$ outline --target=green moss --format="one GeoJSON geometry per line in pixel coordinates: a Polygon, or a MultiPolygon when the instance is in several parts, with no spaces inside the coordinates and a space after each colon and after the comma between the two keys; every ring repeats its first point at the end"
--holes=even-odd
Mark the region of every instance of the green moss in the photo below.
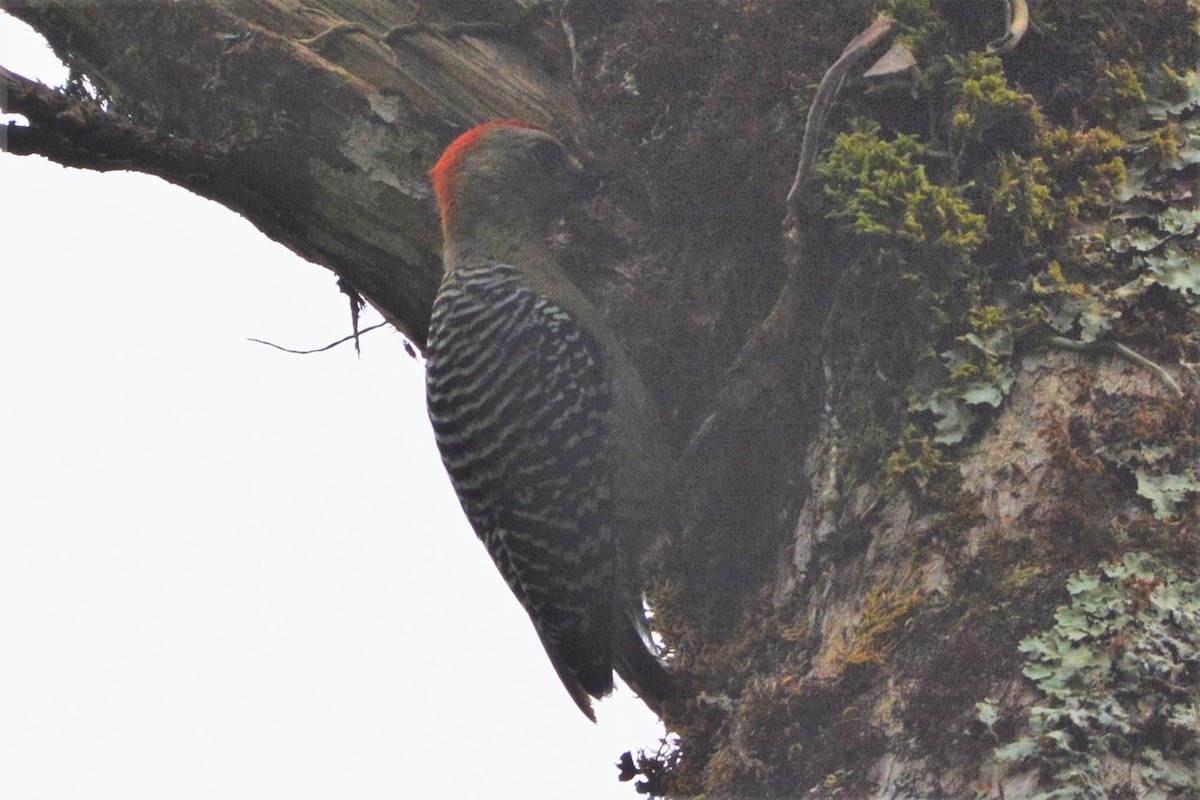
{"type": "Polygon", "coordinates": [[[1200,6],[1192,0],[1122,0],[1059,0],[1053,3],[1031,4],[1032,26],[1040,35],[1022,42],[1021,58],[1012,60],[1019,81],[1043,100],[1044,107],[1060,125],[1082,120],[1084,128],[1096,124],[1111,127],[1144,102],[1156,75],[1190,70],[1200,58],[1200,39],[1197,35],[1200,6]]]}
{"type": "Polygon", "coordinates": [[[1049,187],[1060,208],[1059,228],[1079,219],[1083,214],[1103,214],[1111,207],[1128,176],[1123,153],[1127,145],[1122,137],[1102,127],[1078,131],[1056,126],[1042,132],[1034,146],[1038,157],[1049,169],[1049,187]]]}
{"type": "Polygon", "coordinates": [[[1179,160],[1181,144],[1178,126],[1174,124],[1169,123],[1151,132],[1145,143],[1144,151],[1146,155],[1158,169],[1168,169],[1179,160]]]}
{"type": "Polygon", "coordinates": [[[1013,153],[1003,153],[992,163],[994,174],[989,182],[989,217],[1003,222],[1008,238],[1021,244],[1022,248],[1037,251],[1056,225],[1057,216],[1052,187],[1049,183],[1049,169],[1042,158],[1025,159],[1013,153]]]}
{"type": "Polygon", "coordinates": [[[1006,79],[1002,64],[997,57],[972,52],[963,56],[950,58],[950,91],[954,101],[949,112],[949,135],[951,146],[960,151],[973,143],[980,143],[991,137],[1000,136],[1009,147],[1027,148],[1044,122],[1034,99],[1030,94],[1012,88],[1006,79]]]}
{"type": "Polygon", "coordinates": [[[946,456],[942,448],[928,436],[922,435],[915,424],[910,424],[903,431],[897,448],[886,460],[884,471],[890,480],[919,500],[936,501],[945,500],[955,493],[961,481],[961,474],[957,464],[946,456]]]}
{"type": "Polygon", "coordinates": [[[893,27],[899,40],[907,44],[915,53],[943,51],[948,46],[949,33],[947,24],[944,18],[934,10],[929,0],[889,0],[880,11],[893,18],[893,27]]]}
{"type": "Polygon", "coordinates": [[[1138,70],[1126,60],[1119,60],[1101,71],[1102,78],[1097,96],[1098,102],[1096,113],[1102,120],[1118,120],[1134,111],[1146,101],[1147,95],[1140,79],[1138,70]]]}
{"type": "Polygon", "coordinates": [[[842,230],[866,241],[864,245],[880,253],[879,265],[908,271],[919,267],[910,256],[914,247],[960,269],[969,267],[971,256],[985,236],[984,221],[953,187],[930,181],[924,161],[925,149],[917,136],[900,135],[889,141],[882,138],[877,123],[859,120],[851,133],[839,136],[826,161],[816,168],[832,206],[828,217],[843,221],[842,230]]]}
{"type": "MultiPolygon", "coordinates": [[[[873,363],[876,372],[903,382],[910,394],[910,411],[928,414],[917,421],[933,424],[932,438],[941,445],[958,443],[972,430],[978,406],[998,407],[1011,383],[1015,334],[1038,318],[1039,311],[991,299],[1002,279],[1024,274],[1043,258],[1067,215],[1056,194],[1054,170],[1036,150],[1047,125],[1032,95],[1009,84],[999,59],[971,52],[932,61],[919,91],[938,109],[929,115],[945,122],[923,137],[909,132],[886,135],[878,123],[858,121],[836,141],[826,161],[816,169],[840,240],[836,251],[848,266],[842,285],[855,281],[844,304],[851,313],[833,331],[837,335],[868,324],[892,333],[874,352],[855,355],[855,369],[873,363]],[[987,323],[988,313],[1004,316],[1003,322],[987,323]]],[[[879,428],[894,438],[904,423],[851,409],[842,423],[861,429],[879,428]]],[[[929,27],[921,13],[929,4],[905,5],[915,25],[929,27]]],[[[893,475],[903,460],[893,457],[888,466],[893,475]]],[[[920,470],[907,475],[925,480],[920,470]]]]}
{"type": "Polygon", "coordinates": [[[868,358],[898,373],[910,372],[915,359],[947,333],[948,326],[973,304],[979,273],[971,258],[987,235],[983,217],[972,209],[958,188],[931,179],[924,145],[917,136],[902,134],[886,140],[875,122],[858,121],[849,133],[839,135],[827,159],[815,169],[824,188],[828,219],[834,221],[840,262],[844,265],[838,288],[839,330],[856,339],[851,329],[888,329],[893,338],[868,358]]]}
{"type": "Polygon", "coordinates": [[[893,409],[870,403],[878,394],[877,380],[907,384],[921,361],[949,345],[969,309],[978,304],[983,272],[974,259],[987,236],[983,215],[973,209],[962,188],[951,184],[942,158],[930,154],[921,138],[911,134],[884,135],[878,123],[858,121],[836,140],[826,160],[816,168],[833,245],[821,248],[824,253],[836,254],[837,269],[832,278],[829,324],[823,334],[829,343],[829,374],[834,377],[839,419],[843,427],[876,433],[856,439],[856,451],[846,455],[850,471],[875,474],[905,421],[893,409]],[[862,331],[888,331],[888,336],[863,338],[862,331]]]}

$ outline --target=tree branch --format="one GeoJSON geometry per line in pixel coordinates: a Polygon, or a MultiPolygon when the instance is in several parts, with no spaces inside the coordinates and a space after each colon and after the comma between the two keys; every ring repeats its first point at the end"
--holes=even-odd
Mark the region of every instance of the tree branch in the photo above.
{"type": "Polygon", "coordinates": [[[131,123],[105,111],[99,102],[76,98],[0,67],[0,111],[26,116],[30,125],[24,126],[11,122],[6,125],[6,150],[17,155],[39,154],[66,166],[102,171],[115,170],[134,170],[174,178],[180,175],[203,176],[212,174],[228,154],[211,147],[204,147],[195,142],[131,123]]]}
{"type": "MultiPolygon", "coordinates": [[[[342,8],[343,15],[313,14],[284,2],[230,3],[220,1],[134,4],[29,4],[0,0],[0,5],[44,34],[54,49],[113,98],[103,105],[82,101],[5,71],[0,73],[0,91],[8,89],[7,107],[29,118],[30,126],[6,125],[11,153],[43,155],[65,165],[97,170],[125,169],[157,175],[239,212],[270,237],[346,280],[416,345],[423,345],[432,298],[441,275],[440,238],[426,172],[451,135],[488,118],[518,117],[563,134],[580,129],[582,117],[565,72],[549,70],[526,43],[426,36],[406,37],[400,54],[371,35],[323,36],[328,30],[386,30],[411,18],[411,9],[394,3],[342,8]]],[[[539,44],[558,33],[548,19],[533,36],[539,44]]]]}

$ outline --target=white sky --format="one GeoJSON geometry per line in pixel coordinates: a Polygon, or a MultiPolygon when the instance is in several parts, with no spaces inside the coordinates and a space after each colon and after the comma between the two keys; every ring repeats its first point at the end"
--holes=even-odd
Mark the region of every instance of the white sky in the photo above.
{"type": "MultiPolygon", "coordinates": [[[[289,355],[244,340],[252,336],[296,348],[321,346],[348,333],[347,303],[330,272],[306,263],[223,207],[148,176],[67,170],[39,158],[0,154],[0,797],[13,800],[328,798],[635,798],[632,784],[618,784],[613,763],[623,750],[655,746],[661,731],[652,715],[625,690],[601,705],[597,727],[583,719],[559,684],[527,620],[463,518],[437,456],[424,412],[421,364],[405,355],[400,335],[387,328],[366,335],[361,359],[347,345],[312,357],[289,355]]],[[[0,13],[0,65],[53,84],[65,76],[40,39],[22,24],[0,13]]]]}

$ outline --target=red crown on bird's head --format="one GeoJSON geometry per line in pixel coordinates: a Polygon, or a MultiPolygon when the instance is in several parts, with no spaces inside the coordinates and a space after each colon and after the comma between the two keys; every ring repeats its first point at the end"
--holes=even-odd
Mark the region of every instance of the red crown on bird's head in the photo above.
{"type": "Polygon", "coordinates": [[[458,136],[446,149],[438,161],[429,173],[443,222],[447,219],[450,208],[451,183],[461,166],[464,155],[476,145],[488,131],[501,127],[513,127],[539,130],[538,127],[517,119],[507,119],[488,122],[474,127],[458,136]]]}

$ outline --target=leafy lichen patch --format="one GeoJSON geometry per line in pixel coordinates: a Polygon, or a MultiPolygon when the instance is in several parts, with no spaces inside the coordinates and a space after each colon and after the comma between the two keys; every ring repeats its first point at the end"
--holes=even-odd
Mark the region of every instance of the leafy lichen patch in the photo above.
{"type": "MultiPolygon", "coordinates": [[[[1166,791],[1170,796],[1193,796],[1200,788],[1200,693],[1196,677],[1200,674],[1200,582],[1186,579],[1143,553],[1132,552],[1095,570],[1077,572],[1066,582],[1070,600],[1056,610],[1052,627],[1021,642],[1020,649],[1025,656],[1024,675],[1036,686],[1041,699],[1027,711],[1028,731],[998,750],[1000,760],[1016,764],[1030,761],[1040,766],[1044,790],[1036,798],[1087,798],[1101,795],[1112,783],[1111,772],[1125,773],[1123,784],[1136,797],[1152,790],[1166,791]]],[[[986,715],[995,705],[985,702],[979,712],[986,715]]]]}

